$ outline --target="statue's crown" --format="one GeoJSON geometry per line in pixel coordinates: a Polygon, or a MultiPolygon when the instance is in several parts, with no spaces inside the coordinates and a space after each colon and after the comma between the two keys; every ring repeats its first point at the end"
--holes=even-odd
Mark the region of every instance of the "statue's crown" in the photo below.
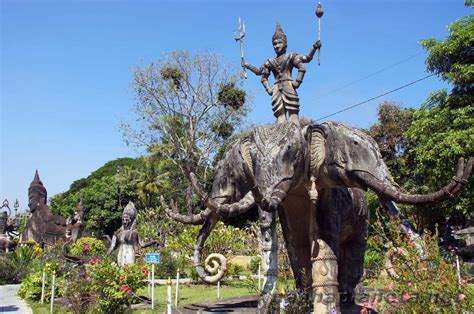
{"type": "Polygon", "coordinates": [[[43,195],[46,199],[47,195],[47,192],[40,178],[39,177],[38,170],[36,170],[34,178],[30,185],[28,190],[30,194],[34,192],[43,195]]]}
{"type": "Polygon", "coordinates": [[[275,31],[273,35],[272,40],[273,42],[276,39],[282,39],[286,42],[285,43],[287,42],[287,38],[281,27],[281,25],[277,21],[275,31]]]}
{"type": "Polygon", "coordinates": [[[122,216],[123,215],[127,214],[130,218],[131,220],[135,220],[135,219],[137,215],[137,211],[133,202],[129,201],[129,202],[125,208],[124,208],[123,212],[122,216]]]}

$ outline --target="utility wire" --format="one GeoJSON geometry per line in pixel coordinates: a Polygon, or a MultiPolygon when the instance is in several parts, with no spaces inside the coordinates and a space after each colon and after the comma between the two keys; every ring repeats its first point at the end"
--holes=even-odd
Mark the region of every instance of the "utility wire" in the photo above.
{"type": "Polygon", "coordinates": [[[337,92],[353,85],[359,82],[368,78],[376,75],[382,72],[392,68],[398,65],[414,58],[420,55],[425,52],[421,52],[419,53],[411,56],[379,70],[370,74],[367,75],[346,85],[340,87],[321,95],[320,97],[324,97],[333,93],[337,92]]]}
{"type": "Polygon", "coordinates": [[[366,103],[389,94],[402,89],[409,86],[426,79],[435,75],[436,74],[431,74],[416,80],[404,85],[389,91],[361,102],[350,106],[338,111],[326,116],[320,118],[315,121],[319,121],[335,115],[356,107],[366,103]]]}

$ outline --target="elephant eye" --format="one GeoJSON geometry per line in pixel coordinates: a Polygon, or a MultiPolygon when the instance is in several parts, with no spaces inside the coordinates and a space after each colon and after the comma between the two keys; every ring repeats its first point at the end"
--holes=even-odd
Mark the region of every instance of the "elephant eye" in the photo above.
{"type": "Polygon", "coordinates": [[[353,144],[358,145],[360,144],[356,141],[353,141],[353,144]]]}

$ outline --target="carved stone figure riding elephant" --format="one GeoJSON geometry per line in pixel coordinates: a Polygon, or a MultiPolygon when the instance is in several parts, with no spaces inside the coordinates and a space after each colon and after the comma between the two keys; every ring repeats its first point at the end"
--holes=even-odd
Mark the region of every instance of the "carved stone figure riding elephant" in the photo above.
{"type": "MultiPolygon", "coordinates": [[[[274,289],[276,257],[275,242],[275,213],[278,212],[297,285],[301,287],[312,287],[315,294],[314,312],[328,312],[339,307],[338,280],[340,289],[350,294],[360,279],[365,245],[367,213],[361,190],[371,189],[379,195],[382,205],[391,215],[401,217],[404,222],[401,228],[414,231],[408,221],[404,220],[394,203],[418,204],[439,202],[451,197],[460,191],[467,182],[474,162],[471,157],[465,167],[463,160],[458,163],[457,174],[450,183],[439,191],[424,195],[411,195],[401,192],[393,182],[375,141],[363,132],[334,121],[321,124],[308,124],[302,128],[292,123],[258,127],[230,145],[218,165],[213,186],[209,196],[202,192],[196,178],[191,175],[194,187],[202,194],[207,208],[199,214],[187,216],[179,214],[175,207],[166,210],[172,217],[185,223],[204,224],[196,242],[194,258],[198,273],[206,282],[217,282],[225,271],[225,262],[220,258],[224,266],[215,276],[208,276],[201,263],[201,250],[210,232],[222,215],[238,215],[258,205],[263,237],[267,242],[266,253],[267,274],[264,295],[274,289]],[[313,275],[305,280],[302,275],[302,270],[313,275]],[[355,232],[350,232],[352,226],[355,232]]],[[[414,239],[416,233],[410,231],[414,239]]]]}

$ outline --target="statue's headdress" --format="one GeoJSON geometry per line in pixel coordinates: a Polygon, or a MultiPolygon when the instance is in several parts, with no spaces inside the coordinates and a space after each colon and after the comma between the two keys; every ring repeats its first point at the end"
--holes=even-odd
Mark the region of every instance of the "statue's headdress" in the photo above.
{"type": "Polygon", "coordinates": [[[34,178],[30,185],[28,190],[29,194],[33,193],[37,193],[45,197],[45,201],[47,197],[47,191],[39,177],[38,170],[36,170],[34,178]]]}
{"type": "Polygon", "coordinates": [[[274,41],[276,39],[280,39],[284,40],[285,43],[287,43],[287,38],[281,27],[281,25],[277,22],[274,34],[273,33],[272,41],[274,41]]]}
{"type": "Polygon", "coordinates": [[[133,222],[135,220],[137,215],[137,211],[133,202],[129,201],[129,202],[124,209],[123,212],[122,216],[126,214],[127,214],[130,218],[133,222]]]}
{"type": "Polygon", "coordinates": [[[85,208],[83,206],[83,200],[81,196],[80,201],[78,205],[75,210],[79,216],[80,218],[80,222],[81,220],[81,223],[84,216],[85,208]]]}
{"type": "MultiPolygon", "coordinates": [[[[131,222],[130,230],[134,230],[136,225],[136,223],[137,211],[133,202],[129,201],[129,202],[125,208],[124,209],[122,216],[126,214],[130,217],[132,224],[131,222]]],[[[132,234],[132,233],[129,233],[128,238],[130,241],[132,234]]]]}

